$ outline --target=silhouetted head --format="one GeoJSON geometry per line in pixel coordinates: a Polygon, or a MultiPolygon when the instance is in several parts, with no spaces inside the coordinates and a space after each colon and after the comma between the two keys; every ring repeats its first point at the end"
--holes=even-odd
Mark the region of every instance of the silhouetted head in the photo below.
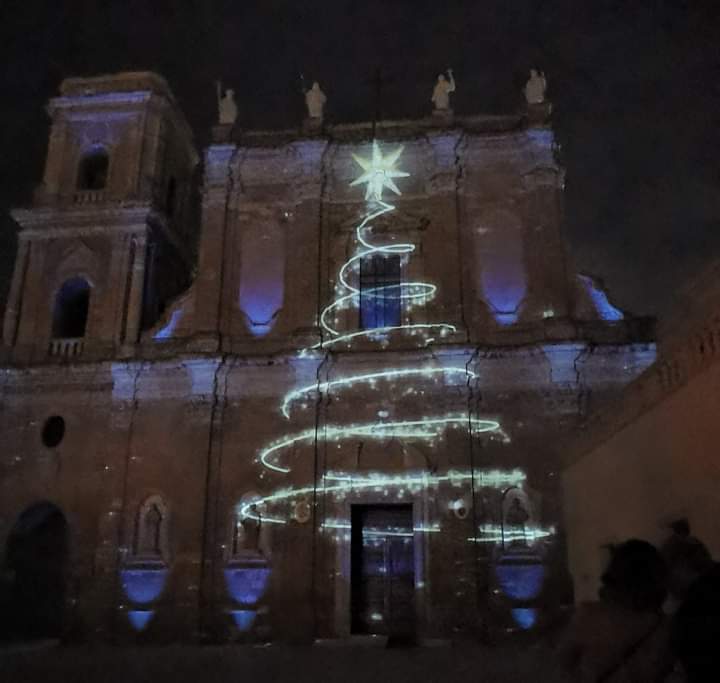
{"type": "Polygon", "coordinates": [[[689,526],[686,521],[686,531],[679,532],[675,529],[675,533],[664,545],[661,551],[668,570],[668,587],[671,594],[678,599],[683,599],[687,591],[694,581],[705,574],[713,568],[713,560],[706,546],[699,540],[691,536],[689,526]]]}
{"type": "Polygon", "coordinates": [[[675,534],[685,537],[690,537],[690,527],[689,522],[686,518],[682,518],[672,522],[669,526],[675,534]]]}
{"type": "Polygon", "coordinates": [[[696,580],[690,588],[684,601],[676,613],[671,626],[671,648],[682,664],[689,683],[703,683],[712,679],[712,671],[717,671],[718,643],[720,643],[720,564],[714,564],[702,577],[696,580]]]}
{"type": "Polygon", "coordinates": [[[602,587],[599,596],[604,600],[617,603],[638,611],[658,611],[666,598],[666,569],[665,564],[658,550],[651,544],[642,540],[632,539],[620,544],[613,549],[611,559],[605,572],[602,576],[602,587]]]}

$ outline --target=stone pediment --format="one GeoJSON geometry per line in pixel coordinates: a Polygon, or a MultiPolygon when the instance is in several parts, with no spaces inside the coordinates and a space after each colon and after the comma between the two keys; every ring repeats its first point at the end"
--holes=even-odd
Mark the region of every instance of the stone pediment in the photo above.
{"type": "Polygon", "coordinates": [[[82,239],[76,241],[67,249],[63,253],[59,261],[57,270],[59,274],[86,273],[91,274],[96,272],[98,267],[98,257],[94,250],[85,243],[82,239]]]}

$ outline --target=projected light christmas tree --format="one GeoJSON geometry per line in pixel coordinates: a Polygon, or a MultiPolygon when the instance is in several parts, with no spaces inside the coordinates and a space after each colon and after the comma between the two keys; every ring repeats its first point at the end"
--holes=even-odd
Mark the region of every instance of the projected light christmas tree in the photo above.
{"type": "MultiPolygon", "coordinates": [[[[398,279],[393,282],[360,287],[361,268],[370,259],[395,257],[408,258],[416,249],[414,244],[393,242],[380,243],[372,237],[373,221],[397,209],[382,197],[385,190],[402,195],[395,181],[410,174],[395,167],[404,149],[400,147],[384,156],[377,141],[373,141],[371,156],[367,158],[352,154],[362,172],[350,186],[365,185],[366,210],[355,229],[356,247],[354,254],[340,267],[337,278],[336,297],[320,314],[322,340],[299,354],[307,359],[340,348],[351,348],[355,340],[363,339],[387,344],[388,334],[419,336],[424,346],[457,330],[450,323],[414,323],[404,318],[412,308],[432,300],[438,288],[431,283],[398,279]],[[351,317],[340,313],[347,309],[360,310],[361,305],[388,307],[399,315],[391,323],[357,329],[341,330],[341,320],[351,317]]],[[[495,433],[505,437],[498,421],[474,417],[465,412],[423,415],[410,420],[381,419],[376,421],[345,424],[325,424],[320,430],[315,426],[285,436],[263,447],[258,454],[257,462],[272,472],[286,474],[291,473],[290,454],[309,453],[317,441],[339,443],[352,440],[387,440],[393,438],[409,442],[435,443],[450,429],[469,430],[472,434],[495,433]]],[[[286,419],[295,421],[306,411],[316,406],[318,399],[331,393],[352,397],[352,390],[363,385],[378,388],[402,386],[404,393],[413,392],[413,383],[421,380],[444,381],[448,378],[463,384],[475,380],[477,376],[463,365],[456,367],[438,367],[429,360],[426,364],[348,375],[295,388],[284,396],[279,409],[286,419]]],[[[352,491],[422,491],[448,481],[456,485],[467,484],[472,477],[478,478],[478,484],[497,488],[521,484],[525,474],[517,470],[507,471],[487,470],[482,472],[458,471],[444,475],[407,473],[391,476],[381,473],[326,472],[322,474],[322,489],[337,499],[352,491]]],[[[244,503],[238,511],[240,517],[256,517],[262,507],[262,522],[286,524],[288,515],[281,512],[281,507],[314,491],[318,481],[307,485],[280,489],[255,501],[244,503]]],[[[325,521],[325,528],[346,527],[346,521],[325,521]]]]}
{"type": "MultiPolygon", "coordinates": [[[[410,311],[433,300],[437,291],[435,284],[400,277],[417,247],[412,243],[380,238],[372,223],[390,218],[397,208],[382,197],[386,190],[402,195],[395,181],[410,176],[396,166],[404,148],[399,147],[385,156],[375,140],[369,158],[352,155],[362,171],[350,186],[365,185],[365,211],[355,227],[354,253],[338,268],[334,298],[319,314],[321,341],[299,353],[315,369],[317,381],[292,388],[282,399],[278,409],[289,425],[306,420],[307,428],[288,433],[262,447],[256,456],[266,481],[292,481],[237,506],[238,520],[269,526],[312,521],[312,531],[325,534],[341,548],[351,549],[358,528],[352,512],[354,505],[396,503],[412,507],[412,518],[385,519],[361,528],[362,546],[381,548],[385,558],[392,543],[408,546],[441,533],[444,519],[468,520],[453,526],[463,542],[504,548],[512,543],[527,549],[555,534],[555,529],[539,527],[527,514],[521,523],[507,528],[504,511],[495,523],[475,517],[476,491],[493,489],[500,506],[510,492],[524,489],[526,473],[519,469],[451,468],[449,453],[462,451],[462,442],[484,435],[509,441],[497,420],[477,417],[469,407],[466,390],[481,378],[466,365],[462,350],[418,354],[416,346],[427,347],[457,330],[448,322],[419,322],[412,319],[410,311]],[[377,350],[412,335],[417,343],[410,353],[369,354],[371,366],[352,351],[377,350]],[[362,278],[370,262],[375,274],[391,271],[392,277],[362,278]],[[393,268],[374,268],[382,259],[393,263],[393,268]],[[457,412],[441,412],[442,407],[459,403],[457,412]],[[444,458],[437,453],[441,440],[447,439],[444,458]],[[369,460],[362,467],[359,453],[368,453],[369,460]],[[398,367],[388,367],[391,358],[398,358],[398,367]],[[464,358],[452,366],[447,358],[464,358]],[[451,442],[450,431],[460,435],[451,442]]],[[[497,578],[508,595],[519,596],[514,586],[519,572],[523,599],[537,595],[543,570],[534,563],[529,570],[535,583],[527,590],[523,566],[500,567],[497,578]]],[[[328,570],[346,576],[353,571],[333,551],[326,555],[313,544],[313,556],[320,566],[329,561],[328,570]]],[[[524,607],[513,610],[514,619],[534,623],[535,610],[524,607]]],[[[414,574],[414,590],[426,585],[420,574],[414,574]]],[[[384,620],[390,613],[373,612],[366,618],[384,620]]]]}
{"type": "MultiPolygon", "coordinates": [[[[306,358],[352,347],[354,342],[363,339],[386,344],[390,335],[413,334],[425,346],[457,330],[449,323],[418,323],[403,319],[413,307],[432,301],[438,288],[431,283],[398,279],[389,283],[361,286],[362,265],[372,259],[398,257],[407,258],[417,249],[412,243],[380,242],[372,237],[373,221],[397,209],[382,197],[386,189],[400,196],[395,179],[409,177],[408,173],[396,168],[403,146],[384,157],[377,142],[373,140],[371,158],[352,155],[363,172],[350,186],[365,185],[366,211],[355,229],[356,247],[354,254],[339,268],[336,287],[336,298],[319,314],[323,340],[299,353],[306,358]],[[341,330],[341,321],[350,318],[341,313],[349,308],[359,311],[362,306],[390,308],[398,317],[391,323],[341,330]]],[[[305,500],[320,489],[335,500],[369,492],[383,496],[423,493],[448,484],[461,491],[470,485],[504,490],[524,485],[525,473],[519,470],[450,470],[443,474],[426,472],[322,472],[321,481],[278,489],[256,500],[243,503],[238,510],[239,518],[255,518],[271,524],[287,524],[289,503],[305,500]]],[[[309,454],[314,445],[368,440],[385,441],[390,439],[434,445],[452,428],[476,436],[486,433],[508,440],[497,420],[474,417],[466,410],[460,412],[424,415],[408,420],[389,420],[389,412],[381,411],[382,418],[376,421],[318,425],[284,436],[262,448],[256,460],[267,470],[279,474],[290,474],[290,455],[309,454]]],[[[295,388],[284,395],[279,410],[288,421],[299,419],[303,412],[318,407],[319,399],[332,395],[352,396],[353,390],[363,387],[392,390],[403,395],[416,393],[415,383],[423,381],[469,384],[479,377],[464,365],[438,367],[429,357],[427,363],[348,375],[295,388]]],[[[501,527],[486,524],[479,527],[467,541],[497,544],[501,527]]],[[[350,527],[347,519],[324,519],[320,525],[323,530],[345,533],[350,527]]],[[[552,534],[553,530],[527,527],[526,536],[538,539],[552,534]]],[[[411,533],[432,533],[441,531],[435,523],[413,529],[411,533]]]]}

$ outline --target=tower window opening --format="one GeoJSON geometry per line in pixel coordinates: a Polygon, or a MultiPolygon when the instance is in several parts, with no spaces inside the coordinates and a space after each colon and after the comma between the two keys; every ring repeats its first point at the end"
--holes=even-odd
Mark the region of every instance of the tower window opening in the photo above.
{"type": "Polygon", "coordinates": [[[79,167],[77,185],[79,190],[101,190],[105,188],[107,181],[109,158],[108,154],[104,148],[100,147],[95,147],[82,156],[79,167]]]}
{"type": "Polygon", "coordinates": [[[360,326],[364,329],[371,329],[383,327],[397,326],[401,324],[401,268],[400,255],[381,255],[375,254],[361,259],[360,268],[360,326]]]}
{"type": "Polygon", "coordinates": [[[89,307],[90,291],[90,284],[83,277],[75,277],[63,283],[56,297],[53,314],[52,337],[56,339],[69,338],[82,338],[85,334],[89,307]]]}

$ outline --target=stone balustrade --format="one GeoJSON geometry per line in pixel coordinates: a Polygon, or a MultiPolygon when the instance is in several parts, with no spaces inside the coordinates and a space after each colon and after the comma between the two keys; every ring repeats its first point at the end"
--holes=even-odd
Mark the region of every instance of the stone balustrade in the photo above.
{"type": "Polygon", "coordinates": [[[83,348],[83,338],[60,338],[51,340],[49,346],[49,355],[54,357],[71,358],[81,355],[83,348]]]}
{"type": "Polygon", "coordinates": [[[104,191],[100,190],[81,190],[83,191],[78,191],[74,194],[73,199],[75,204],[95,204],[104,201],[104,191]]]}

